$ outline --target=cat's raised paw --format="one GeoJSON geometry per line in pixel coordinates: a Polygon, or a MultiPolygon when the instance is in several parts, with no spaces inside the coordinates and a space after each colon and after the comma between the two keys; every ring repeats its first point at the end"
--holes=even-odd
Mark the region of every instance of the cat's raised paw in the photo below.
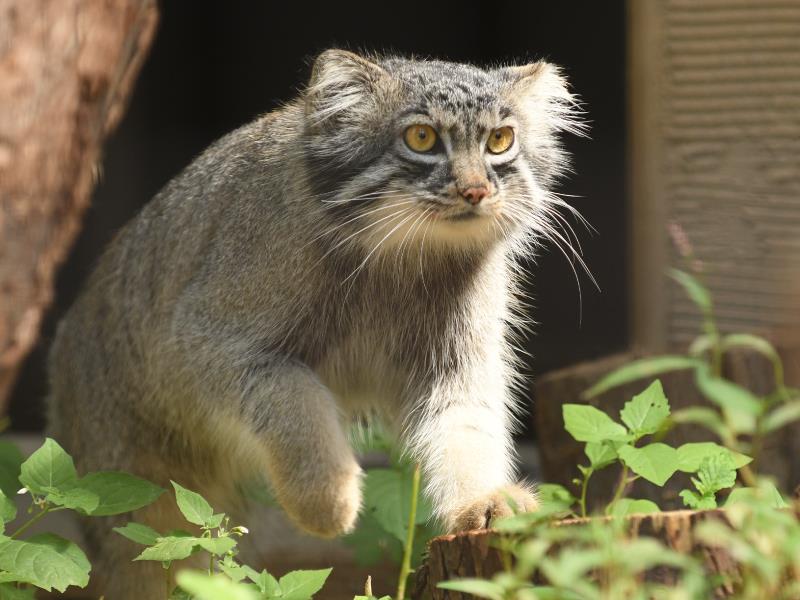
{"type": "Polygon", "coordinates": [[[487,495],[471,503],[461,510],[457,512],[451,526],[453,532],[481,529],[491,527],[493,522],[502,517],[510,516],[516,513],[531,512],[537,509],[539,505],[535,494],[532,488],[523,484],[515,484],[500,488],[487,495]]]}

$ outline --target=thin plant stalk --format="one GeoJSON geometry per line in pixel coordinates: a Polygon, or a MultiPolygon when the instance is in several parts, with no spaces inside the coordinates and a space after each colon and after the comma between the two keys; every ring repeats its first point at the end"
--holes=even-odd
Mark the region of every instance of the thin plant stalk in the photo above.
{"type": "Polygon", "coordinates": [[[55,507],[51,505],[46,505],[42,510],[26,522],[10,536],[13,539],[17,539],[22,533],[49,513],[64,509],[64,507],[55,507]]]}
{"type": "Polygon", "coordinates": [[[407,534],[404,547],[403,556],[398,581],[396,596],[396,600],[404,600],[405,596],[406,582],[411,571],[411,557],[413,549],[414,536],[416,524],[417,508],[420,484],[420,467],[418,463],[414,467],[412,478],[411,500],[409,514],[407,534]]]}
{"type": "Polygon", "coordinates": [[[609,506],[612,506],[622,498],[627,487],[630,482],[628,477],[629,471],[627,464],[623,463],[623,468],[620,477],[619,483],[614,496],[609,506]]]}
{"type": "Polygon", "coordinates": [[[579,502],[580,510],[580,516],[585,518],[587,515],[587,495],[588,483],[590,478],[594,471],[590,468],[586,473],[582,482],[581,489],[581,494],[579,502]]]}

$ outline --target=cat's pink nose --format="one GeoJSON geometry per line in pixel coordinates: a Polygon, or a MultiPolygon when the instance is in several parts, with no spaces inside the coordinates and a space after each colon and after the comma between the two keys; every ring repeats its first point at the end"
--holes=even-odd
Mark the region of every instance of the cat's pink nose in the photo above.
{"type": "Polygon", "coordinates": [[[474,206],[481,202],[486,197],[490,194],[488,187],[482,185],[480,186],[472,186],[462,190],[459,190],[459,194],[472,205],[474,206]]]}

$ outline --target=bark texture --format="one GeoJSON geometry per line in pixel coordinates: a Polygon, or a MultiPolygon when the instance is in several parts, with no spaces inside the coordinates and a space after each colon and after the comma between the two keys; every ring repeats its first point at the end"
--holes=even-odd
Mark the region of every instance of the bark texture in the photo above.
{"type": "Polygon", "coordinates": [[[54,275],[80,229],[81,219],[98,175],[102,143],[119,120],[156,29],[157,11],[155,0],[0,0],[0,411],[5,409],[5,400],[21,362],[36,340],[42,317],[51,300],[54,275]]]}

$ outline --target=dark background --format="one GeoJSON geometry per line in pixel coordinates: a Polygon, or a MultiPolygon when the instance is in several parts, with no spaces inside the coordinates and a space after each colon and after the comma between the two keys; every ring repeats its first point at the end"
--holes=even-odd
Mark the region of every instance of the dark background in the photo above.
{"type": "Polygon", "coordinates": [[[602,291],[595,289],[586,274],[578,272],[582,297],[568,261],[554,248],[546,249],[529,268],[532,274],[533,318],[539,323],[528,340],[529,366],[532,376],[624,348],[627,342],[625,154],[625,0],[599,2],[481,2],[477,3],[387,2],[364,5],[328,3],[319,7],[292,3],[242,2],[235,3],[163,2],[160,29],[136,87],[128,113],[106,149],[102,177],[85,220],[85,229],[58,277],[54,307],[46,321],[41,341],[26,363],[12,397],[11,417],[14,430],[37,430],[43,426],[42,399],[46,391],[43,363],[58,318],[71,303],[100,252],[117,230],[172,177],[217,137],[292,98],[307,79],[309,60],[328,46],[387,51],[482,64],[525,62],[542,57],[562,65],[575,90],[583,99],[591,126],[591,139],[568,139],[576,174],[560,189],[593,226],[595,233],[576,227],[586,260],[602,291]]]}

